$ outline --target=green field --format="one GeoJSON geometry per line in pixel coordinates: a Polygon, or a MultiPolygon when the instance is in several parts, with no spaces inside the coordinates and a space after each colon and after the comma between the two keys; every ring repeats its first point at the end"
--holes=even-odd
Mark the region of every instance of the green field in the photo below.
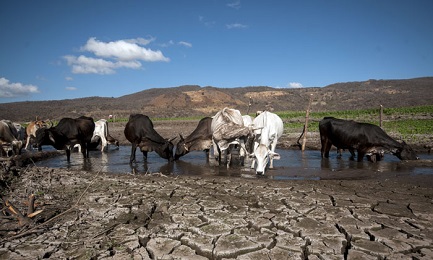
{"type": "MultiPolygon", "coordinates": [[[[418,139],[417,135],[429,135],[433,134],[433,105],[428,106],[407,107],[397,108],[383,108],[383,129],[388,133],[394,136],[398,136],[404,139],[418,139]]],[[[308,130],[310,132],[318,132],[318,122],[326,116],[330,116],[338,118],[363,122],[379,125],[380,108],[373,109],[355,110],[320,112],[310,112],[308,130]]],[[[285,133],[301,133],[305,122],[305,111],[283,111],[281,112],[275,112],[285,121],[285,133]]],[[[191,117],[187,118],[152,118],[153,121],[166,120],[197,120],[201,117],[191,117]]],[[[122,121],[126,122],[129,118],[117,118],[117,122],[122,121]]]]}

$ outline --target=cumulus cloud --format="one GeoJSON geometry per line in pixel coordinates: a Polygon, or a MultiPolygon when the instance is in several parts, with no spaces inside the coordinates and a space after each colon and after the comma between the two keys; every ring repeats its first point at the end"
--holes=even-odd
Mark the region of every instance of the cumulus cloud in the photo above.
{"type": "Polygon", "coordinates": [[[290,82],[287,87],[290,88],[303,88],[303,85],[301,83],[295,82],[290,82]]]}
{"type": "Polygon", "coordinates": [[[228,24],[225,26],[229,29],[243,29],[248,27],[249,26],[242,24],[238,23],[234,23],[232,24],[228,24]]]}
{"type": "Polygon", "coordinates": [[[162,61],[167,62],[171,60],[164,56],[162,52],[158,50],[156,51],[142,47],[155,40],[152,38],[146,39],[142,38],[121,40],[109,42],[102,42],[93,37],[88,39],[85,45],[80,48],[80,52],[90,52],[91,56],[82,55],[78,56],[68,55],[64,56],[64,58],[72,69],[72,73],[77,74],[114,74],[118,68],[123,68],[138,69],[142,67],[141,61],[150,62],[155,62],[162,61]]]}
{"type": "Polygon", "coordinates": [[[131,40],[121,40],[113,42],[105,42],[99,41],[95,38],[90,38],[87,42],[81,49],[83,51],[88,51],[93,53],[97,56],[107,58],[112,58],[120,60],[140,60],[152,62],[159,61],[169,61],[169,59],[164,56],[161,51],[155,51],[141,47],[138,42],[131,42],[131,40]]]}
{"type": "Polygon", "coordinates": [[[35,93],[39,93],[39,90],[37,86],[31,85],[27,85],[20,83],[12,83],[7,79],[1,76],[0,81],[0,98],[11,98],[16,97],[27,96],[30,94],[35,93]]]}
{"type": "Polygon", "coordinates": [[[69,86],[71,87],[65,87],[65,89],[69,91],[74,91],[78,89],[75,87],[69,86]]]}

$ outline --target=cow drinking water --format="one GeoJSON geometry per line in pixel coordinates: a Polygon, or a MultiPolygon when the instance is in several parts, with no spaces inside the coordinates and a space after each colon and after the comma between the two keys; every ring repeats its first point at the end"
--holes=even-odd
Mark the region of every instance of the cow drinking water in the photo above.
{"type": "Polygon", "coordinates": [[[124,130],[124,134],[126,138],[132,145],[131,150],[130,163],[136,162],[135,156],[136,152],[136,148],[139,147],[143,154],[145,162],[147,160],[147,156],[148,152],[155,151],[159,156],[172,162],[173,158],[173,150],[174,146],[172,142],[175,138],[171,139],[172,140],[165,139],[158,134],[154,129],[153,123],[148,116],[141,114],[131,114],[127,123],[124,130]]]}
{"type": "Polygon", "coordinates": [[[257,163],[256,174],[263,175],[269,162],[269,168],[273,169],[273,159],[280,159],[280,155],[274,152],[279,138],[282,136],[284,128],[283,122],[281,118],[277,115],[268,111],[264,111],[257,116],[253,121],[254,126],[258,128],[258,129],[254,131],[255,135],[254,140],[254,146],[253,153],[249,156],[253,157],[253,161],[250,168],[255,168],[255,163],[257,163]]]}
{"type": "Polygon", "coordinates": [[[177,143],[175,153],[175,160],[177,160],[182,156],[186,155],[191,151],[206,151],[207,156],[209,155],[209,151],[212,144],[212,133],[211,129],[212,117],[206,117],[201,119],[198,124],[196,128],[190,135],[185,138],[180,134],[180,141],[177,143]]]}
{"type": "Polygon", "coordinates": [[[375,125],[367,123],[360,123],[353,121],[339,119],[331,117],[326,117],[319,122],[319,127],[321,142],[321,154],[322,158],[328,158],[330,149],[333,145],[340,149],[348,149],[353,156],[355,149],[357,152],[357,160],[362,161],[365,155],[372,156],[372,161],[381,156],[387,152],[392,154],[403,160],[414,160],[419,159],[411,147],[404,142],[400,143],[395,140],[388,135],[379,127],[375,125]]]}

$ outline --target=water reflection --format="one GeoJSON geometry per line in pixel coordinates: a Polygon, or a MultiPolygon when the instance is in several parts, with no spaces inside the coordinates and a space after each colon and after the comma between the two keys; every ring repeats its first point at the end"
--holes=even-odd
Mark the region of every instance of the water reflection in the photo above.
{"type": "MultiPolygon", "coordinates": [[[[207,160],[204,152],[191,152],[175,162],[168,162],[153,152],[148,154],[147,162],[144,162],[143,157],[137,155],[137,163],[129,164],[130,146],[121,146],[120,148],[103,153],[99,151],[90,151],[90,158],[84,159],[81,153],[71,153],[71,163],[67,163],[65,155],[38,162],[37,165],[55,168],[65,168],[73,170],[79,170],[99,172],[144,174],[159,172],[163,174],[214,176],[233,176],[249,178],[258,178],[250,167],[251,161],[246,160],[243,167],[235,165],[229,168],[218,166],[207,160]]],[[[311,179],[343,179],[374,178],[380,174],[393,174],[397,173],[418,174],[433,174],[432,167],[421,165],[400,163],[398,159],[391,155],[386,155],[383,161],[376,163],[366,161],[360,162],[349,160],[349,154],[343,154],[342,158],[338,159],[336,154],[327,159],[321,159],[319,151],[312,151],[286,150],[276,149],[282,158],[274,162],[275,169],[267,169],[265,178],[284,180],[311,179]]],[[[432,160],[433,155],[423,154],[420,158],[432,160]]]]}

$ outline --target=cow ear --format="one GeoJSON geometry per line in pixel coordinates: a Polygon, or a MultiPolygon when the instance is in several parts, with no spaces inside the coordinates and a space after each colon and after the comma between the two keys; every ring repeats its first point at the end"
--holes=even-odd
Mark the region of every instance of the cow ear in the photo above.
{"type": "Polygon", "coordinates": [[[270,152],[270,155],[273,159],[278,160],[280,159],[280,155],[279,154],[274,152],[270,152]]]}
{"type": "Polygon", "coordinates": [[[254,153],[250,153],[252,154],[249,154],[250,159],[251,158],[255,158],[255,154],[254,153]]]}

